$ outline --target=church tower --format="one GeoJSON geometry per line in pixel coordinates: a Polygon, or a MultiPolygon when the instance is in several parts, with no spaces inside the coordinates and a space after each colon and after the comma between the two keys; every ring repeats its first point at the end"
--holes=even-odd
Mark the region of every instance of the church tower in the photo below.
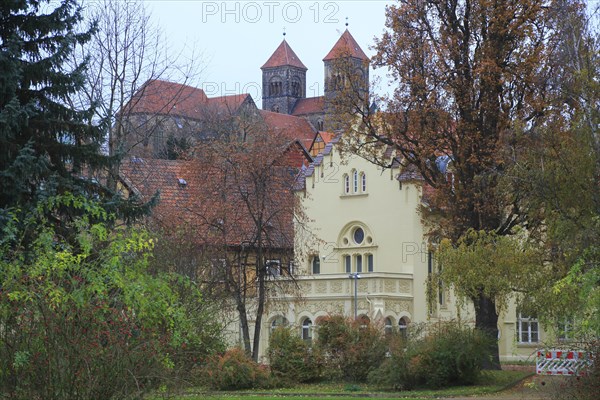
{"type": "Polygon", "coordinates": [[[287,114],[291,114],[297,100],[306,97],[306,73],[307,69],[284,39],[265,64],[261,67],[262,73],[262,84],[263,98],[262,109],[287,114]]]}
{"type": "Polygon", "coordinates": [[[340,89],[345,83],[344,73],[351,72],[360,78],[362,90],[368,91],[369,85],[369,59],[360,47],[347,28],[337,42],[323,60],[325,73],[324,80],[325,85],[324,90],[325,99],[331,99],[340,89]]]}

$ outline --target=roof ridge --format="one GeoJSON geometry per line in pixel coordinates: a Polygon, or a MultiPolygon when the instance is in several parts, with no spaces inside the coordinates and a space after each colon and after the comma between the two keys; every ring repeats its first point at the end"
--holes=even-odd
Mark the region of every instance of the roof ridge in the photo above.
{"type": "Polygon", "coordinates": [[[369,59],[364,52],[347,28],[329,52],[323,59],[323,61],[326,61],[338,58],[345,55],[367,61],[369,61],[369,59]]]}
{"type": "Polygon", "coordinates": [[[284,38],[283,40],[266,62],[260,69],[268,68],[272,68],[282,66],[291,66],[307,70],[307,68],[296,54],[291,47],[284,38]]]}

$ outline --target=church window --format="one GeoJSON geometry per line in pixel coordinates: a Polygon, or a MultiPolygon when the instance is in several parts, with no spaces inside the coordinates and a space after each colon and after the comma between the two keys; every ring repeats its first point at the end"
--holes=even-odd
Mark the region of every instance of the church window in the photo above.
{"type": "Polygon", "coordinates": [[[269,86],[269,96],[279,96],[283,94],[283,89],[282,91],[283,86],[282,83],[279,78],[272,78],[274,79],[270,81],[269,86]]]}
{"type": "Polygon", "coordinates": [[[357,193],[358,191],[359,180],[358,171],[354,170],[352,171],[353,181],[353,193],[357,193]]]}
{"type": "Polygon", "coordinates": [[[301,92],[301,85],[299,81],[295,80],[291,82],[291,92],[292,96],[297,97],[301,97],[302,93],[301,92]]]}

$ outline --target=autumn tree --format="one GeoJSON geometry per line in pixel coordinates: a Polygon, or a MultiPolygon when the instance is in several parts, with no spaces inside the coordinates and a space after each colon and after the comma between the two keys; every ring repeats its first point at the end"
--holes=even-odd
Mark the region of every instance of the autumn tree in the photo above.
{"type": "Polygon", "coordinates": [[[542,319],[555,326],[570,318],[572,323],[572,333],[597,336],[600,329],[596,316],[600,307],[600,293],[597,282],[600,261],[598,247],[600,228],[600,124],[600,38],[597,26],[592,23],[599,10],[588,10],[580,1],[564,0],[555,3],[552,13],[560,32],[556,40],[553,105],[558,111],[544,128],[527,138],[527,146],[515,155],[516,161],[505,176],[506,186],[521,193],[521,208],[527,211],[528,226],[539,226],[538,231],[530,230],[543,246],[544,258],[555,267],[539,296],[531,296],[530,299],[542,319]]]}
{"type": "Polygon", "coordinates": [[[302,147],[263,126],[262,130],[257,130],[245,141],[236,138],[232,140],[218,139],[201,143],[193,151],[193,172],[205,176],[202,193],[194,202],[194,213],[204,226],[202,239],[206,252],[211,258],[211,275],[207,280],[226,293],[234,304],[240,323],[244,348],[254,359],[258,360],[262,321],[269,298],[269,291],[279,287],[279,277],[293,278],[293,268],[294,222],[303,219],[293,191],[300,165],[306,156],[302,147]]]}
{"type": "MultiPolygon", "coordinates": [[[[530,0],[501,1],[489,0],[402,0],[387,8],[386,32],[376,42],[377,53],[373,60],[374,66],[387,68],[395,85],[394,93],[377,100],[381,113],[367,106],[373,99],[357,91],[350,92],[333,105],[342,120],[350,121],[345,128],[349,149],[371,158],[374,143],[392,146],[404,165],[416,169],[424,181],[424,185],[432,189],[425,199],[424,216],[435,215],[435,221],[429,233],[432,244],[445,237],[455,244],[471,229],[497,235],[510,235],[515,227],[525,222],[518,192],[501,190],[499,181],[512,161],[512,150],[520,145],[522,137],[530,135],[547,122],[551,79],[556,66],[551,62],[555,50],[553,43],[559,29],[550,15],[553,3],[530,0]]],[[[496,339],[499,308],[494,295],[486,291],[486,279],[479,279],[480,285],[468,295],[475,308],[477,328],[496,339]]],[[[493,265],[476,264],[467,273],[481,278],[493,265]]],[[[495,345],[492,366],[499,367],[498,349],[495,345]]],[[[460,286],[460,280],[445,282],[460,286]]],[[[445,264],[446,271],[453,267],[445,264]]]]}

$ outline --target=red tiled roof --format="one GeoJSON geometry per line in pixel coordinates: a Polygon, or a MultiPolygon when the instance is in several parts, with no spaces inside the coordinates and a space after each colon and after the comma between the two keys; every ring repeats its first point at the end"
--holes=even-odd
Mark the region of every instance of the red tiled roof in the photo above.
{"type": "Polygon", "coordinates": [[[320,131],[319,134],[321,137],[324,143],[327,144],[335,137],[335,134],[330,132],[322,131],[320,131]]]}
{"type": "Polygon", "coordinates": [[[326,61],[338,58],[341,56],[348,56],[368,61],[369,59],[360,47],[356,41],[347,29],[322,61],[326,61]]]}
{"type": "Polygon", "coordinates": [[[212,98],[208,98],[202,89],[176,83],[160,80],[149,80],[134,94],[132,98],[123,108],[127,114],[137,114],[171,115],[200,120],[205,117],[206,107],[210,107],[221,109],[228,112],[235,113],[238,109],[250,95],[246,94],[231,95],[212,98]]]}
{"type": "Polygon", "coordinates": [[[201,106],[207,102],[208,98],[202,89],[171,82],[159,80],[149,80],[137,91],[123,108],[126,113],[146,113],[151,114],[174,115],[190,118],[199,119],[201,112],[201,106]]]}
{"type": "Polygon", "coordinates": [[[298,99],[292,111],[292,115],[304,115],[316,113],[324,113],[324,96],[320,96],[318,97],[314,97],[308,98],[298,99]]]}
{"type": "Polygon", "coordinates": [[[260,113],[267,126],[276,133],[282,135],[290,140],[298,140],[305,148],[309,148],[316,134],[309,122],[303,118],[290,115],[272,112],[264,110],[259,110],[260,113]]]}
{"type": "Polygon", "coordinates": [[[306,66],[302,63],[298,57],[288,44],[285,38],[268,60],[260,69],[269,68],[283,66],[292,66],[306,70],[306,66]]]}
{"type": "Polygon", "coordinates": [[[207,104],[210,106],[215,106],[224,109],[228,111],[234,112],[251,96],[246,93],[244,94],[230,95],[211,98],[208,99],[207,104]]]}
{"type": "MultiPolygon", "coordinates": [[[[121,165],[120,175],[123,182],[136,193],[146,199],[159,192],[159,200],[152,212],[151,220],[167,228],[186,227],[194,232],[194,239],[198,244],[238,246],[255,238],[256,228],[251,215],[241,198],[240,187],[224,188],[222,176],[224,170],[215,165],[194,161],[135,158],[121,165]]],[[[280,188],[277,199],[272,198],[274,210],[267,217],[274,228],[269,239],[270,245],[276,248],[291,248],[293,244],[293,221],[290,207],[284,203],[293,201],[291,192],[284,193],[280,188]]],[[[284,177],[295,181],[294,177],[290,176],[286,165],[282,165],[281,170],[284,177]]],[[[252,183],[248,187],[252,194],[252,183]]]]}

